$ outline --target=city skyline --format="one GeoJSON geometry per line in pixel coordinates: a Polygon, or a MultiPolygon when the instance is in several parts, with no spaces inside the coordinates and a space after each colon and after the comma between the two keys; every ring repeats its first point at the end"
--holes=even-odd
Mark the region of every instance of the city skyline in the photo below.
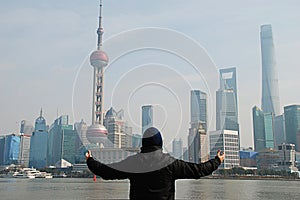
{"type": "MultiPolygon", "coordinates": [[[[140,27],[164,27],[178,31],[192,38],[206,49],[218,68],[226,68],[232,66],[237,66],[237,76],[239,96],[239,117],[241,137],[241,146],[252,146],[253,135],[251,117],[251,108],[255,105],[260,105],[261,97],[261,63],[259,45],[259,27],[263,24],[271,24],[273,30],[279,81],[280,107],[282,111],[284,105],[299,104],[299,95],[289,89],[298,85],[297,75],[299,71],[297,60],[297,50],[300,45],[297,23],[300,18],[297,9],[298,2],[275,2],[270,8],[269,4],[258,1],[252,1],[248,3],[235,1],[219,2],[220,8],[212,8],[213,2],[204,2],[192,1],[188,4],[166,1],[159,4],[144,3],[142,6],[138,1],[128,2],[105,1],[105,24],[109,24],[105,30],[106,34],[104,41],[110,37],[123,31],[140,27]],[[249,6],[249,12],[246,12],[245,4],[249,6]],[[234,16],[243,16],[238,19],[234,16]],[[281,16],[276,15],[280,12],[281,16]],[[179,14],[182,18],[178,19],[179,14]]],[[[33,3],[32,0],[25,3],[5,2],[0,9],[1,17],[0,23],[3,28],[1,39],[2,46],[0,59],[1,89],[2,96],[1,103],[1,121],[0,136],[13,132],[18,132],[20,123],[24,119],[33,122],[39,109],[43,107],[45,117],[50,123],[58,116],[65,114],[72,115],[72,90],[78,67],[83,63],[86,56],[94,50],[95,32],[97,11],[98,1],[86,3],[78,2],[61,2],[57,4],[53,1],[49,2],[33,3]],[[10,78],[14,75],[14,79],[10,78]]],[[[90,107],[84,107],[78,111],[79,118],[70,119],[71,123],[79,122],[82,118],[90,125],[90,107]]],[[[185,137],[188,132],[188,123],[180,130],[185,137]]],[[[91,95],[83,93],[86,98],[84,104],[90,104],[91,95]]],[[[188,112],[182,116],[189,116],[189,106],[185,103],[183,107],[188,112]]],[[[105,109],[110,108],[110,101],[105,99],[105,109]]],[[[201,89],[201,85],[197,88],[194,83],[193,89],[201,89]]],[[[162,133],[170,132],[167,128],[162,133]]],[[[129,58],[127,62],[131,62],[133,58],[129,58]]],[[[117,104],[115,109],[121,109],[117,104]]],[[[122,63],[117,64],[122,68],[122,63]]]]}

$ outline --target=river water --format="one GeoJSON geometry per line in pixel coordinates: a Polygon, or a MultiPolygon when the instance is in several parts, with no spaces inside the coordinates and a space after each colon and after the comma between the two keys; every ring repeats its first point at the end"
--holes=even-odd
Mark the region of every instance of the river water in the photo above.
{"type": "MultiPolygon", "coordinates": [[[[27,200],[43,200],[56,199],[63,200],[84,199],[88,200],[101,199],[128,199],[129,193],[129,181],[104,181],[99,179],[95,182],[91,179],[79,178],[81,179],[71,178],[35,179],[16,179],[0,178],[0,200],[14,200],[18,199],[27,200]]],[[[176,199],[223,199],[227,200],[244,199],[258,199],[262,200],[285,199],[300,199],[300,181],[264,180],[239,180],[217,179],[201,179],[199,180],[180,180],[176,182],[176,199]]]]}

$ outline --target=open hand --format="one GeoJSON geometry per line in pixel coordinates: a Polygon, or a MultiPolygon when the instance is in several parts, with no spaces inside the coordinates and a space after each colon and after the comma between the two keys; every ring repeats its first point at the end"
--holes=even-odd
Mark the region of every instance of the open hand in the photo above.
{"type": "Polygon", "coordinates": [[[87,159],[88,161],[88,158],[92,157],[91,152],[89,149],[85,154],[86,161],[87,159]]]}

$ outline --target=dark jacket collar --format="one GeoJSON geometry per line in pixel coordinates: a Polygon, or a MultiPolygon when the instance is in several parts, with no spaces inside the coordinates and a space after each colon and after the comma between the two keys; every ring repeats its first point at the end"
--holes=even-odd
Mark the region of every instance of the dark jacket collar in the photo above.
{"type": "Polygon", "coordinates": [[[141,147],[141,153],[147,153],[159,150],[162,150],[162,147],[160,146],[148,146],[144,147],[141,147]]]}

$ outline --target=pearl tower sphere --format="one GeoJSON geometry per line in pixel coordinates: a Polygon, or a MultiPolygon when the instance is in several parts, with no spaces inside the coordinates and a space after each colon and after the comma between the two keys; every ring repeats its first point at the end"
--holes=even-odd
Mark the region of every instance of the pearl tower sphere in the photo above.
{"type": "Polygon", "coordinates": [[[109,60],[107,54],[102,50],[102,39],[103,29],[101,26],[101,21],[102,17],[101,14],[102,4],[100,1],[100,8],[99,27],[97,31],[98,39],[97,50],[92,53],[90,57],[90,64],[94,67],[93,82],[93,92],[92,115],[92,125],[88,128],[87,133],[87,137],[88,141],[92,143],[105,144],[107,139],[107,129],[103,125],[103,114],[104,116],[103,107],[103,98],[104,94],[103,90],[104,84],[104,67],[107,66],[109,60]]]}
{"type": "Polygon", "coordinates": [[[107,66],[109,60],[107,55],[104,51],[100,50],[97,50],[93,52],[90,57],[90,63],[94,68],[98,68],[102,69],[100,68],[107,66]]]}

